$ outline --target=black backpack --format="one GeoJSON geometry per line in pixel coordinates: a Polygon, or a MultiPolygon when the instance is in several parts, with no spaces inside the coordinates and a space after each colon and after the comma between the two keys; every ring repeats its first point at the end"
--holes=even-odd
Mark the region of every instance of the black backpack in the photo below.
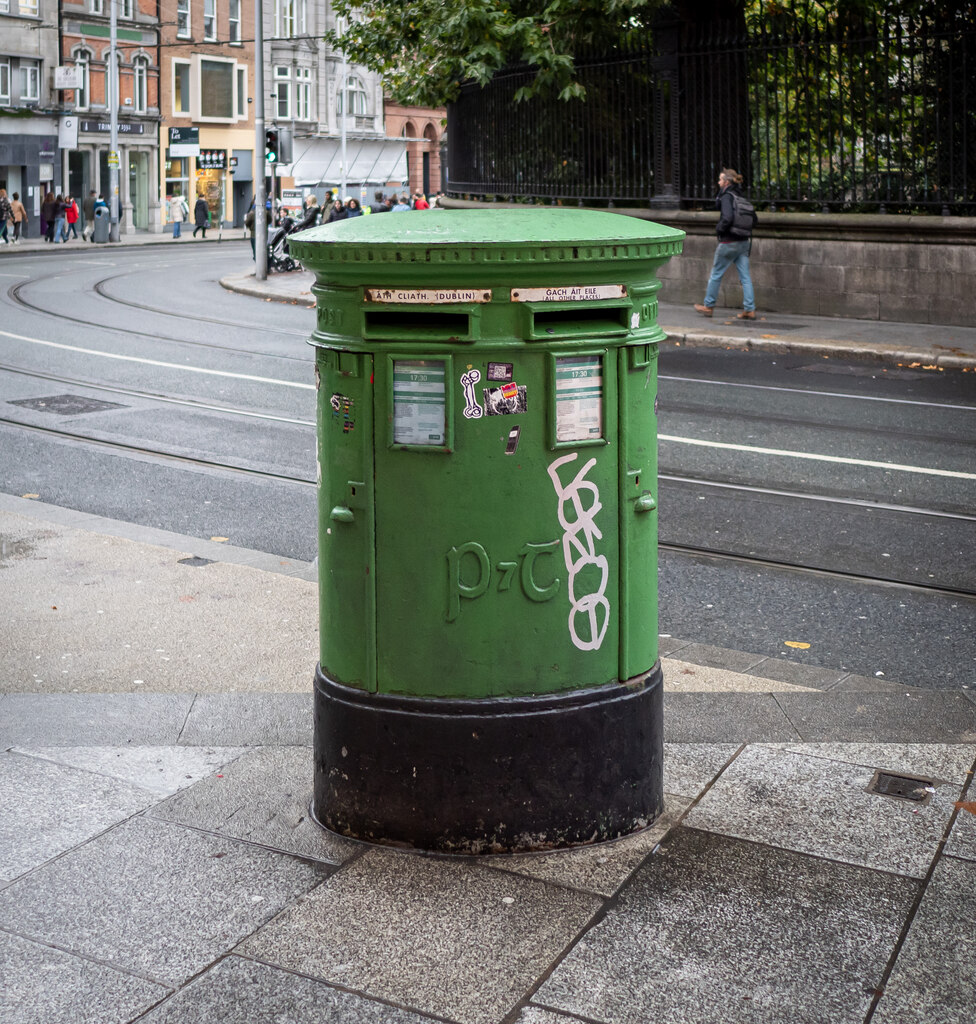
{"type": "Polygon", "coordinates": [[[741,238],[750,238],[757,220],[754,206],[746,198],[732,191],[731,196],[733,208],[733,217],[731,225],[728,230],[729,234],[741,238]]]}

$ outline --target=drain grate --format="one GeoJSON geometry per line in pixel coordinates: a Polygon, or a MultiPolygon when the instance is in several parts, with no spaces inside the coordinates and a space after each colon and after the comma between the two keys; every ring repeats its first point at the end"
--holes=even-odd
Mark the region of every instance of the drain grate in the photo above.
{"type": "Polygon", "coordinates": [[[867,789],[869,793],[886,796],[922,804],[928,804],[935,789],[933,780],[919,777],[903,776],[881,771],[877,771],[867,789]]]}
{"type": "Polygon", "coordinates": [[[8,404],[29,408],[34,410],[66,416],[126,408],[123,404],[113,403],[71,394],[63,394],[48,397],[18,400],[11,400],[8,404]]]}

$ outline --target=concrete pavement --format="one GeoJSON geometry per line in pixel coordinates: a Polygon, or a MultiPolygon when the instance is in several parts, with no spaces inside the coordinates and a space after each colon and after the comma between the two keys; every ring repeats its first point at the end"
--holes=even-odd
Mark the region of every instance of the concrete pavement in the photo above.
{"type": "Polygon", "coordinates": [[[804,664],[661,637],[666,685],[666,814],[646,831],[610,844],[554,853],[464,860],[372,847],[324,832],[311,821],[311,677],[318,646],[314,566],[57,508],[28,498],[0,495],[0,792],[0,1019],[6,1024],[200,1024],[211,1022],[535,1024],[794,1021],[970,1024],[976,992],[976,691],[931,691],[804,664]],[[876,793],[878,772],[924,779],[900,783],[917,800],[876,793]]]}

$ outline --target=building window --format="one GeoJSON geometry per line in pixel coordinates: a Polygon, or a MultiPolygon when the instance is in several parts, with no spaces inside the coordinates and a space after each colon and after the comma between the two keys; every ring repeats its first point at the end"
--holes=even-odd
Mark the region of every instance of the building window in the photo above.
{"type": "Polygon", "coordinates": [[[0,62],[0,103],[9,105],[11,100],[11,90],[10,86],[11,78],[10,62],[5,60],[0,62]]]}
{"type": "Polygon", "coordinates": [[[306,22],[307,0],[275,0],[275,36],[280,37],[295,37],[306,34],[306,22]]]}
{"type": "Polygon", "coordinates": [[[187,199],[191,210],[193,204],[189,202],[189,158],[174,158],[165,160],[165,187],[167,197],[180,195],[187,199]]]}
{"type": "Polygon", "coordinates": [[[311,120],[311,68],[297,68],[295,72],[295,120],[311,120]]]}
{"type": "Polygon", "coordinates": [[[75,90],[74,95],[75,105],[75,109],[82,110],[87,109],[89,105],[89,89],[90,85],[89,70],[89,63],[91,58],[91,54],[85,51],[80,51],[75,58],[75,64],[81,73],[81,86],[75,90]]]}
{"type": "Polygon", "coordinates": [[[90,0],[89,7],[89,12],[93,14],[100,15],[104,14],[103,0],[90,0]]]}
{"type": "Polygon", "coordinates": [[[143,57],[136,57],[133,62],[133,76],[134,108],[136,113],[147,113],[147,102],[148,60],[143,57]]]}
{"type": "Polygon", "coordinates": [[[290,69],[286,66],[276,66],[274,70],[274,95],[276,99],[276,117],[283,119],[290,119],[290,69]]]}
{"type": "Polygon", "coordinates": [[[9,0],[0,0],[0,13],[9,13],[9,0]]]}
{"type": "Polygon", "coordinates": [[[123,19],[130,20],[134,20],[135,16],[135,0],[121,0],[121,8],[120,15],[123,19]]]}
{"type": "Polygon", "coordinates": [[[190,0],[177,0],[177,36],[181,38],[186,38],[190,37],[190,0]]]}
{"type": "Polygon", "coordinates": [[[228,33],[229,41],[236,44],[241,42],[241,7],[240,0],[229,0],[228,27],[228,33]]]}
{"type": "Polygon", "coordinates": [[[174,115],[189,115],[191,111],[191,63],[173,60],[173,111],[174,115]]]}
{"type": "Polygon", "coordinates": [[[353,116],[362,116],[367,114],[367,97],[365,86],[357,76],[351,75],[347,78],[345,91],[338,96],[338,112],[340,116],[347,112],[353,116]]]}
{"type": "Polygon", "coordinates": [[[216,41],[217,35],[216,0],[204,0],[204,39],[208,41],[216,41]]]}
{"type": "Polygon", "coordinates": [[[235,80],[235,62],[200,59],[200,117],[209,119],[233,120],[235,115],[233,96],[235,80]]]}
{"type": "Polygon", "coordinates": [[[19,7],[19,14],[27,16],[36,16],[38,12],[38,0],[20,0],[19,7]]]}
{"type": "Polygon", "coordinates": [[[39,64],[35,62],[20,61],[21,79],[21,99],[27,101],[39,101],[40,97],[39,93],[40,71],[39,64]]]}
{"type": "Polygon", "coordinates": [[[237,71],[237,117],[240,119],[246,119],[246,95],[247,91],[246,82],[246,68],[242,66],[238,66],[237,71]]]}

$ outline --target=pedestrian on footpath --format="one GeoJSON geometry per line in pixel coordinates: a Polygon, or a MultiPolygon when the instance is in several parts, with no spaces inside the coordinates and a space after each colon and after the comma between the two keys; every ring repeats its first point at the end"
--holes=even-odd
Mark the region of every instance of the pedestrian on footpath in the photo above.
{"type": "Polygon", "coordinates": [[[346,209],[341,200],[337,198],[333,203],[331,208],[327,216],[325,223],[332,223],[339,220],[347,219],[348,214],[346,209]]]}
{"type": "Polygon", "coordinates": [[[57,201],[53,193],[48,192],[44,197],[41,207],[41,214],[42,228],[46,242],[51,243],[53,242],[55,219],[57,212],[57,201]]]}
{"type": "Polygon", "coordinates": [[[695,309],[704,316],[711,317],[716,303],[722,278],[729,266],[734,265],[738,274],[743,294],[743,311],[737,314],[738,319],[755,320],[755,302],[749,264],[753,229],[759,221],[750,204],[751,216],[736,216],[736,197],[742,198],[742,176],[734,169],[726,168],[721,171],[718,180],[719,192],[716,198],[716,207],[721,211],[716,230],[718,241],[703,303],[694,305],[695,309]]]}
{"type": "Polygon", "coordinates": [[[173,224],[172,236],[175,240],[181,238],[181,226],[184,219],[188,214],[188,207],[182,195],[173,195],[169,201],[169,214],[173,224]]]}
{"type": "Polygon", "coordinates": [[[195,225],[193,233],[194,239],[198,231],[202,231],[202,236],[205,241],[209,217],[209,208],[205,198],[202,195],[197,198],[194,209],[194,219],[195,225]]]}
{"type": "Polygon", "coordinates": [[[0,240],[4,244],[11,244],[8,235],[8,220],[12,220],[12,205],[7,195],[6,189],[0,187],[0,240]]]}
{"type": "Polygon", "coordinates": [[[82,234],[82,238],[93,242],[94,224],[94,211],[97,196],[95,190],[90,190],[89,195],[82,201],[82,211],[84,222],[82,234]]]}
{"type": "Polygon", "coordinates": [[[66,209],[65,200],[63,194],[58,194],[55,201],[56,204],[52,242],[61,244],[64,240],[66,209]]]}
{"type": "Polygon", "coordinates": [[[76,240],[79,238],[76,226],[80,216],[78,207],[72,196],[68,195],[65,200],[65,215],[66,225],[64,229],[64,241],[66,242],[71,235],[76,240]]]}
{"type": "Polygon", "coordinates": [[[19,243],[22,236],[26,238],[26,232],[28,220],[26,210],[21,201],[18,192],[12,193],[12,200],[11,204],[14,227],[14,236],[13,241],[15,244],[19,243]]]}
{"type": "Polygon", "coordinates": [[[383,193],[380,189],[374,192],[374,202],[368,205],[371,213],[376,213],[389,212],[390,207],[386,204],[383,193]]]}
{"type": "Polygon", "coordinates": [[[412,209],[408,195],[399,195],[396,205],[393,205],[392,212],[410,212],[412,209]]]}
{"type": "Polygon", "coordinates": [[[422,193],[418,192],[414,194],[413,201],[413,210],[425,210],[431,208],[425,196],[422,193]]]}
{"type": "Polygon", "coordinates": [[[363,211],[357,199],[353,198],[348,198],[345,204],[347,218],[351,218],[363,216],[363,211]]]}

